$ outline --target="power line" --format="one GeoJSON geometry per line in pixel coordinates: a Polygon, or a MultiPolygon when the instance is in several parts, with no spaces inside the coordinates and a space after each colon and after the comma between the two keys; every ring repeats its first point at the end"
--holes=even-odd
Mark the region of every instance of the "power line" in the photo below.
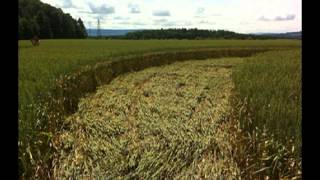
{"type": "Polygon", "coordinates": [[[101,36],[100,22],[100,20],[98,17],[97,30],[97,37],[100,38],[101,36]]]}

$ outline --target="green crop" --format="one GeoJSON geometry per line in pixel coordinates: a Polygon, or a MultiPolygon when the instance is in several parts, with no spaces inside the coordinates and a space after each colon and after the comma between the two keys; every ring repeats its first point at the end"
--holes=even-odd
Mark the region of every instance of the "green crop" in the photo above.
{"type": "MultiPolygon", "coordinates": [[[[19,156],[19,172],[27,177],[35,172],[41,176],[48,176],[48,170],[53,166],[47,161],[53,158],[53,150],[47,148],[53,145],[52,141],[57,132],[61,130],[59,123],[76,110],[78,105],[79,97],[83,97],[85,93],[92,92],[101,84],[110,82],[114,77],[132,70],[138,70],[155,65],[161,65],[196,57],[200,59],[211,57],[238,56],[247,56],[253,54],[258,49],[278,49],[299,48],[302,41],[294,40],[42,40],[40,47],[32,47],[30,41],[19,41],[19,156]],[[138,58],[133,58],[123,61],[123,58],[117,57],[137,54],[138,58]],[[143,56],[146,54],[152,54],[154,52],[167,52],[167,54],[148,56],[143,56]],[[194,50],[185,56],[180,52],[190,49],[194,50]],[[205,49],[209,52],[196,52],[205,49]],[[210,53],[211,49],[215,49],[215,53],[210,53]],[[96,66],[97,64],[102,63],[102,65],[96,66]],[[240,52],[242,48],[245,52],[240,52]],[[114,62],[118,60],[119,64],[114,62]],[[58,125],[55,121],[59,121],[58,125]],[[40,97],[47,97],[43,99],[40,97]]],[[[149,92],[143,92],[148,96],[149,92]]],[[[214,84],[215,80],[210,83],[214,84]]],[[[230,67],[229,63],[226,67],[230,67]]],[[[182,82],[179,86],[183,86],[182,82]]]]}
{"type": "MultiPolygon", "coordinates": [[[[235,100],[234,107],[243,130],[250,133],[249,140],[246,150],[249,157],[247,163],[251,165],[245,172],[251,175],[250,171],[255,171],[256,179],[261,174],[277,178],[292,178],[301,177],[301,148],[302,144],[301,127],[302,120],[301,99],[301,49],[287,51],[273,51],[260,54],[247,59],[242,63],[235,67],[233,77],[235,84],[235,100]]],[[[254,177],[248,176],[246,178],[252,179],[254,177]]]]}

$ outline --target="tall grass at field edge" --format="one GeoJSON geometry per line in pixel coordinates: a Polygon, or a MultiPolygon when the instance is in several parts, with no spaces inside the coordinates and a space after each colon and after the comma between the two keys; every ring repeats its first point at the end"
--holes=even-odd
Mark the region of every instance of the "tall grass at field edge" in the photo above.
{"type": "Polygon", "coordinates": [[[282,178],[301,178],[301,149],[302,145],[301,126],[302,119],[301,104],[301,54],[300,50],[291,50],[289,51],[275,51],[263,53],[246,59],[244,62],[236,66],[232,75],[235,83],[235,93],[233,102],[236,113],[236,118],[240,120],[241,129],[243,129],[246,139],[243,152],[243,157],[239,160],[244,168],[245,179],[265,178],[266,176],[277,179],[282,178]]]}

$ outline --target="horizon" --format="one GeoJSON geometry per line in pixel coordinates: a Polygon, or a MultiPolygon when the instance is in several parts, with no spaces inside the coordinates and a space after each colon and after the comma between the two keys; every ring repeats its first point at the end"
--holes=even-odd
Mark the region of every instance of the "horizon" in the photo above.
{"type": "Polygon", "coordinates": [[[69,13],[75,19],[81,18],[87,29],[96,29],[98,18],[100,22],[101,29],[113,29],[117,30],[134,29],[145,29],[192,28],[214,30],[221,29],[241,33],[257,33],[264,32],[281,33],[302,31],[301,4],[301,0],[284,0],[280,1],[274,0],[218,0],[213,2],[209,0],[178,0],[174,1],[164,0],[125,0],[121,1],[111,0],[107,2],[100,0],[40,0],[43,2],[62,9],[65,13],[69,13]],[[183,3],[183,8],[176,8],[182,5],[183,3]]]}
{"type": "MultiPolygon", "coordinates": [[[[105,30],[122,31],[126,31],[130,30],[134,31],[143,30],[156,30],[165,29],[163,30],[170,29],[176,29],[174,28],[163,28],[151,29],[145,28],[147,29],[129,29],[123,28],[125,29],[99,29],[101,30],[105,30]]],[[[297,30],[299,31],[293,31],[277,32],[262,32],[246,33],[242,33],[245,34],[271,34],[276,33],[274,34],[290,33],[302,32],[302,30],[297,30]]],[[[207,30],[211,31],[216,30],[214,31],[219,30],[223,30],[228,31],[230,30],[222,29],[204,29],[196,28],[199,30],[207,30]]],[[[89,30],[97,30],[97,28],[86,28],[87,32],[89,30]]],[[[178,29],[183,29],[183,27],[181,28],[175,28],[178,29]]],[[[187,29],[193,29],[191,28],[184,28],[187,29]]],[[[234,31],[232,32],[238,33],[240,32],[236,32],[234,31]]]]}

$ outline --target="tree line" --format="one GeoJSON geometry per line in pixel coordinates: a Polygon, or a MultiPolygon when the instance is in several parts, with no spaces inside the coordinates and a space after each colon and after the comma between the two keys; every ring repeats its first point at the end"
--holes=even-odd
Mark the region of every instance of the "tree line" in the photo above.
{"type": "Polygon", "coordinates": [[[19,0],[18,14],[19,18],[18,33],[18,39],[29,39],[34,36],[38,36],[42,39],[61,38],[67,39],[70,38],[86,38],[87,34],[86,29],[80,17],[78,20],[73,19],[69,13],[65,14],[60,8],[56,8],[47,4],[40,2],[40,0],[19,0]]]}
{"type": "Polygon", "coordinates": [[[146,30],[131,32],[128,33],[122,37],[118,37],[120,38],[129,39],[269,39],[272,37],[260,36],[262,35],[244,34],[236,33],[231,31],[223,30],[201,30],[196,28],[192,29],[189,29],[184,28],[180,29],[168,29],[150,30],[146,30]]]}

